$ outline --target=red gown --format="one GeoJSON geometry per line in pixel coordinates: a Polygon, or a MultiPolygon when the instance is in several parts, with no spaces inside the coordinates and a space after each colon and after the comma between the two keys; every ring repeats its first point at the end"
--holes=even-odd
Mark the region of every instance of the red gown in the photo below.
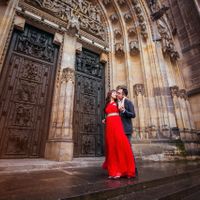
{"type": "MultiPolygon", "coordinates": [[[[123,176],[134,177],[135,175],[135,165],[134,156],[132,151],[131,146],[124,132],[123,125],[121,119],[119,115],[115,115],[117,116],[109,116],[106,118],[105,139],[105,145],[106,151],[105,160],[102,166],[103,168],[108,170],[109,177],[110,176],[123,176]]],[[[113,113],[119,113],[119,110],[115,102],[113,102],[108,104],[105,110],[106,114],[113,113]]]]}

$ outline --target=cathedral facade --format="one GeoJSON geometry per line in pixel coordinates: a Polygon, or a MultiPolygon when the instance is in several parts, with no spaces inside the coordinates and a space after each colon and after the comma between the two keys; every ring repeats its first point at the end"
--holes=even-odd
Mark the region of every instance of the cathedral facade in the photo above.
{"type": "Polygon", "coordinates": [[[133,101],[137,117],[133,120],[134,128],[132,144],[134,150],[139,157],[158,155],[160,159],[170,155],[198,155],[200,151],[200,100],[200,87],[199,74],[200,54],[198,30],[200,29],[199,24],[200,2],[196,0],[186,2],[182,0],[78,0],[1,0],[0,5],[0,116],[0,158],[33,158],[40,157],[52,160],[62,161],[71,160],[75,157],[102,156],[104,143],[104,127],[101,122],[103,117],[104,101],[107,91],[121,85],[125,85],[129,92],[129,98],[133,101]],[[193,14],[188,18],[191,9],[193,14]]]}

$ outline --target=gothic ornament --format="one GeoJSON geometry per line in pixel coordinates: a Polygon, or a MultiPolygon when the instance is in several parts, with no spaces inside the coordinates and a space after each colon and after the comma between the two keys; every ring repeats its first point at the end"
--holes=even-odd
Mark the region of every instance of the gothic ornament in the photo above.
{"type": "Polygon", "coordinates": [[[171,88],[170,86],[171,95],[172,97],[177,96],[178,98],[179,94],[179,87],[177,86],[172,86],[171,88]]]}
{"type": "Polygon", "coordinates": [[[135,41],[131,41],[129,44],[130,52],[132,55],[135,55],[139,53],[139,45],[137,40],[133,40],[135,41]]]}
{"type": "Polygon", "coordinates": [[[142,10],[138,0],[132,0],[133,6],[134,4],[134,9],[136,13],[138,20],[141,32],[141,34],[144,40],[146,40],[148,37],[146,25],[145,26],[144,14],[142,10]]]}
{"type": "Polygon", "coordinates": [[[118,4],[121,6],[125,5],[125,0],[118,0],[118,4]]]}
{"type": "Polygon", "coordinates": [[[132,27],[128,29],[128,35],[131,36],[132,36],[136,35],[136,28],[134,27],[132,27]]]}
{"type": "Polygon", "coordinates": [[[122,34],[120,29],[115,29],[117,30],[114,30],[115,37],[117,38],[121,38],[122,34]]]}
{"type": "Polygon", "coordinates": [[[118,17],[116,13],[115,13],[111,15],[110,18],[113,23],[116,23],[118,21],[118,17]]]}
{"type": "Polygon", "coordinates": [[[158,30],[160,34],[161,38],[162,49],[164,54],[169,56],[170,57],[172,61],[176,61],[179,57],[179,53],[177,52],[171,36],[169,30],[168,30],[166,25],[160,20],[158,22],[157,28],[158,26],[158,30]]]}
{"type": "Polygon", "coordinates": [[[188,96],[187,97],[187,93],[185,89],[181,89],[179,90],[180,98],[186,99],[184,100],[187,100],[188,96]]]}
{"type": "Polygon", "coordinates": [[[134,87],[135,94],[138,96],[140,94],[143,96],[145,93],[144,88],[144,84],[135,84],[134,87]]]}
{"type": "Polygon", "coordinates": [[[74,70],[70,68],[64,68],[62,72],[62,75],[61,82],[66,82],[66,83],[70,81],[74,84],[74,78],[75,80],[74,74],[74,70]]]}
{"type": "Polygon", "coordinates": [[[80,27],[80,25],[77,17],[76,16],[72,16],[71,19],[70,18],[67,25],[68,33],[71,33],[69,34],[74,35],[79,31],[80,27]]]}
{"type": "Polygon", "coordinates": [[[111,2],[111,0],[103,0],[104,5],[106,6],[110,4],[111,2]]]}
{"type": "Polygon", "coordinates": [[[124,53],[124,44],[122,43],[116,43],[115,46],[115,51],[116,55],[123,55],[124,53]]]}
{"type": "Polygon", "coordinates": [[[130,22],[132,18],[131,14],[129,13],[125,13],[124,15],[124,19],[126,23],[130,22]]]}
{"type": "Polygon", "coordinates": [[[43,10],[48,12],[54,16],[62,20],[67,23],[67,27],[66,27],[72,34],[76,33],[79,29],[79,28],[96,36],[103,40],[105,40],[105,27],[102,21],[101,16],[101,12],[98,6],[96,6],[92,5],[92,3],[86,0],[78,0],[80,1],[74,0],[67,1],[65,0],[56,0],[58,1],[50,0],[34,0],[36,1],[28,0],[23,0],[26,2],[35,6],[42,8],[43,10]]]}

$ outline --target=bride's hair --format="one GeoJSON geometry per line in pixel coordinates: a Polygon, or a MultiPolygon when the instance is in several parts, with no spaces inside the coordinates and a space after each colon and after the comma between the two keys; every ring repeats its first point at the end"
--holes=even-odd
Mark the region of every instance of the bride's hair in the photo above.
{"type": "MultiPolygon", "coordinates": [[[[117,91],[113,89],[109,91],[108,92],[106,98],[105,106],[104,111],[106,107],[110,102],[111,100],[111,96],[113,92],[115,92],[117,91]]],[[[117,103],[117,99],[113,100],[117,103]]]]}

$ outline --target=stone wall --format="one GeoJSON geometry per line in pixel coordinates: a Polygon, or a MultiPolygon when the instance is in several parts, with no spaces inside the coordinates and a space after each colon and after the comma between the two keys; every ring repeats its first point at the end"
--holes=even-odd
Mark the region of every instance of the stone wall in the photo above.
{"type": "Polygon", "coordinates": [[[197,129],[200,129],[200,119],[199,117],[200,113],[199,109],[199,105],[200,83],[200,71],[199,67],[200,63],[200,34],[199,36],[200,28],[200,14],[199,10],[200,0],[183,1],[185,0],[163,0],[164,4],[170,7],[170,10],[167,12],[174,35],[178,40],[180,44],[181,54],[181,58],[179,62],[180,69],[183,76],[184,83],[188,94],[190,98],[191,106],[195,123],[197,129]]]}

